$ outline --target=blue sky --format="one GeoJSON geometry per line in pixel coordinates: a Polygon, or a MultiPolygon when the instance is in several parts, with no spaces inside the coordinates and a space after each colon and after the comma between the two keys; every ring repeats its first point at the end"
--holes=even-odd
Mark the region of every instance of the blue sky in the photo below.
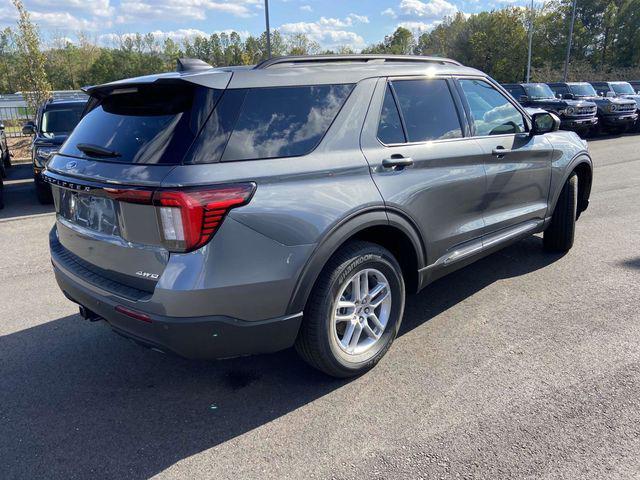
{"type": "MultiPolygon", "coordinates": [[[[23,0],[32,17],[41,28],[45,39],[62,38],[73,39],[80,30],[103,44],[116,43],[116,37],[134,32],[146,33],[151,32],[161,38],[169,36],[179,41],[185,37],[216,32],[235,30],[243,35],[258,34],[264,29],[264,0],[23,0]]],[[[379,41],[401,24],[418,33],[431,29],[445,16],[460,11],[467,13],[525,4],[524,0],[374,0],[370,1],[326,0],[270,0],[271,25],[284,33],[305,33],[325,48],[347,45],[357,50],[368,44],[379,41]]],[[[16,11],[9,0],[3,0],[4,6],[0,6],[0,27],[15,25],[16,11]]]]}

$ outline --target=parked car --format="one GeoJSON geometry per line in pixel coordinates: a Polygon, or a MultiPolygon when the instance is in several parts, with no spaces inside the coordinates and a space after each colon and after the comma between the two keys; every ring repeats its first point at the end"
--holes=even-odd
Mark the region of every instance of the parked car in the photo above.
{"type": "Polygon", "coordinates": [[[628,83],[632,86],[636,93],[640,93],[640,80],[635,80],[637,81],[629,81],[628,83]]]}
{"type": "Polygon", "coordinates": [[[330,375],[346,377],[364,373],[383,357],[398,334],[407,292],[415,292],[437,279],[526,236],[544,231],[544,248],[565,253],[573,246],[576,219],[588,206],[593,166],[585,142],[572,132],[559,132],[559,118],[545,111],[531,116],[498,83],[479,71],[444,58],[366,55],[275,58],[251,68],[213,68],[201,62],[183,62],[179,72],[136,78],[88,88],[90,105],[76,129],[48,164],[44,177],[52,186],[58,218],[49,238],[55,276],[65,296],[78,304],[85,319],[106,320],[115,331],[148,346],[193,358],[216,358],[276,351],[293,345],[307,362],[330,375]]]}
{"type": "Polygon", "coordinates": [[[2,175],[0,175],[0,209],[3,209],[4,207],[4,187],[2,175]]]}
{"type": "Polygon", "coordinates": [[[578,100],[558,99],[549,86],[543,83],[524,83],[522,84],[503,84],[503,87],[522,105],[527,108],[540,108],[546,111],[551,112],[559,116],[561,121],[561,129],[574,131],[582,135],[585,134],[598,124],[597,115],[597,107],[595,103],[582,100],[578,100]]]}
{"type": "Polygon", "coordinates": [[[613,133],[622,133],[634,125],[638,117],[636,113],[636,105],[634,101],[625,99],[610,97],[603,97],[599,96],[591,84],[584,82],[559,82],[548,84],[552,90],[562,98],[571,100],[576,99],[590,101],[596,104],[598,109],[598,133],[605,131],[609,131],[613,133]]]}
{"type": "MultiPolygon", "coordinates": [[[[640,94],[636,93],[631,84],[627,82],[590,82],[598,94],[602,96],[612,96],[633,100],[636,104],[636,113],[640,114],[640,94]]],[[[638,131],[640,128],[640,123],[637,119],[636,121],[634,130],[638,131]]]]}
{"type": "Polygon", "coordinates": [[[5,126],[0,120],[0,177],[6,178],[6,170],[11,167],[11,157],[9,149],[6,135],[5,130],[5,126]]]}
{"type": "Polygon", "coordinates": [[[41,105],[37,112],[36,121],[27,122],[23,127],[23,134],[34,135],[32,143],[32,164],[35,188],[38,201],[43,204],[47,204],[53,202],[50,186],[43,179],[42,174],[49,159],[55,154],[79,121],[86,104],[87,99],[49,99],[41,105]]]}

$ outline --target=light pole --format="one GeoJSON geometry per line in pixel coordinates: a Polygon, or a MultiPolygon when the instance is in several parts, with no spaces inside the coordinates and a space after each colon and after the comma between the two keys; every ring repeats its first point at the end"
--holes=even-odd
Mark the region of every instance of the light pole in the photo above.
{"type": "Polygon", "coordinates": [[[576,11],[577,0],[573,0],[571,21],[570,26],[565,63],[564,68],[563,81],[567,82],[568,72],[568,68],[572,43],[572,37],[574,26],[576,11]]]}
{"type": "Polygon", "coordinates": [[[534,9],[534,0],[531,0],[531,7],[529,21],[529,27],[528,50],[528,56],[527,67],[526,82],[529,83],[530,81],[531,62],[532,54],[532,45],[533,31],[534,9]]]}
{"type": "Polygon", "coordinates": [[[269,5],[268,0],[265,0],[265,14],[266,30],[266,34],[267,52],[268,58],[271,58],[271,44],[270,35],[269,14],[269,5]]]}

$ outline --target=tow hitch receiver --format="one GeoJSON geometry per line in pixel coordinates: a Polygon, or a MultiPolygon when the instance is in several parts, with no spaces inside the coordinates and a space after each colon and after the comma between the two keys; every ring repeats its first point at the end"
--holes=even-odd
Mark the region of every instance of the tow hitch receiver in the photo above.
{"type": "Polygon", "coordinates": [[[79,307],[79,313],[81,317],[89,321],[94,322],[102,320],[102,317],[101,317],[94,312],[81,305],[79,307]]]}

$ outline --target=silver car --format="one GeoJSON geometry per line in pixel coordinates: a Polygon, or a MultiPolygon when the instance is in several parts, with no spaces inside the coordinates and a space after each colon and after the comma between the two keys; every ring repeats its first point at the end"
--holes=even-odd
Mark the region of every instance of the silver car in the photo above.
{"type": "Polygon", "coordinates": [[[361,55],[275,58],[253,67],[214,68],[197,61],[181,61],[177,72],[130,79],[89,88],[90,101],[81,122],[46,167],[45,179],[51,184],[58,218],[49,238],[56,279],[67,298],[79,304],[82,316],[90,320],[104,320],[117,332],[147,346],[191,358],[219,358],[276,351],[293,346],[308,363],[332,376],[345,377],[360,374],[374,366],[388,351],[401,325],[406,293],[415,293],[438,278],[529,235],[543,231],[546,250],[567,252],[573,245],[576,218],[588,207],[593,165],[585,144],[575,133],[558,131],[559,118],[544,112],[529,114],[487,75],[444,58],[361,55]]]}

